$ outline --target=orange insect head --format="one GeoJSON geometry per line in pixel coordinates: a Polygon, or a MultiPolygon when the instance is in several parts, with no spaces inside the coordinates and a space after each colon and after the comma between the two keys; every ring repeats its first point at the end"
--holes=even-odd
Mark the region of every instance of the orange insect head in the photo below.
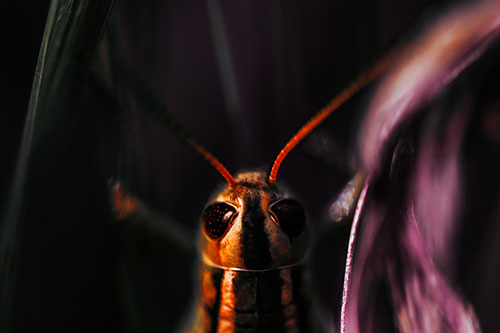
{"type": "Polygon", "coordinates": [[[299,143],[330,115],[351,97],[361,89],[377,78],[386,71],[395,56],[396,52],[392,52],[380,61],[366,73],[360,76],[338,95],[301,127],[297,133],[291,138],[280,152],[275,160],[269,175],[269,182],[272,186],[276,184],[277,176],[278,171],[284,159],[297,144],[299,143]]]}
{"type": "Polygon", "coordinates": [[[268,269],[296,264],[305,257],[307,238],[304,209],[297,201],[290,198],[276,187],[271,187],[267,181],[267,176],[265,172],[243,172],[238,175],[233,186],[226,186],[216,194],[205,209],[202,218],[202,228],[199,240],[203,261],[206,265],[218,267],[228,267],[247,270],[257,270],[268,269]]]}

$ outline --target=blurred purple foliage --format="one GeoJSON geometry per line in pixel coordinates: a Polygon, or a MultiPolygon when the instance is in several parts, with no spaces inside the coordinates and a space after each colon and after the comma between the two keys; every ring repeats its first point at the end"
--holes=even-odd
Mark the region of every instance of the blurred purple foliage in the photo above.
{"type": "MultiPolygon", "coordinates": [[[[500,98],[499,44],[488,44],[498,32],[486,23],[499,12],[495,9],[477,17],[470,39],[452,52],[444,53],[447,63],[424,62],[431,52],[414,43],[381,84],[359,94],[341,108],[289,157],[280,175],[304,202],[313,224],[319,224],[329,204],[359,167],[372,177],[356,247],[348,317],[348,331],[357,327],[361,332],[418,331],[456,331],[474,326],[475,314],[484,333],[500,330],[500,264],[500,98]],[[395,81],[409,65],[415,66],[402,84],[395,81]]],[[[108,32],[120,45],[120,58],[135,72],[179,120],[233,172],[241,168],[268,167],[285,142],[313,114],[360,73],[396,45],[406,45],[440,18],[460,9],[454,1],[411,0],[367,1],[145,1],[116,1],[108,32]],[[234,73],[228,74],[227,62],[234,73]]],[[[116,282],[120,255],[137,255],[133,277],[144,280],[136,306],[148,313],[142,320],[145,331],[167,331],[175,327],[189,301],[191,271],[172,249],[165,249],[140,232],[136,243],[121,242],[110,223],[104,183],[98,167],[109,155],[96,153],[99,108],[93,108],[99,99],[82,89],[77,105],[66,112],[81,116],[76,131],[70,133],[71,148],[43,191],[32,184],[32,206],[24,208],[31,218],[25,226],[20,273],[16,291],[15,324],[19,331],[43,330],[76,332],[93,330],[97,317],[109,331],[123,331],[123,305],[116,282]]],[[[194,233],[209,193],[222,181],[217,173],[156,122],[124,91],[120,97],[131,116],[131,159],[130,186],[158,210],[186,225],[194,233]]],[[[328,243],[313,252],[316,294],[321,309],[332,328],[338,326],[349,225],[339,223],[328,243]]],[[[7,135],[5,184],[9,183],[25,102],[27,94],[11,95],[0,125],[7,135]]],[[[10,8],[4,11],[6,23],[19,21],[10,8]]],[[[11,77],[18,77],[17,66],[6,66],[11,77]]],[[[30,22],[41,36],[40,18],[30,22]]],[[[33,69],[35,56],[22,70],[33,69]]],[[[447,37],[436,30],[429,38],[447,37]]],[[[18,53],[10,53],[10,62],[16,63],[18,53]]],[[[25,38],[14,38],[13,48],[25,38]]]]}
{"type": "Polygon", "coordinates": [[[361,162],[373,186],[365,203],[358,248],[354,256],[353,282],[347,314],[347,332],[382,332],[391,327],[406,332],[455,332],[494,331],[499,325],[492,309],[498,309],[498,299],[485,296],[485,291],[498,292],[498,270],[491,259],[499,254],[500,246],[485,240],[498,236],[499,175],[487,164],[499,165],[499,158],[498,123],[490,123],[485,117],[494,122],[499,113],[497,96],[490,85],[498,85],[498,66],[489,67],[481,56],[491,48],[489,58],[499,54],[495,45],[500,35],[500,5],[493,1],[483,1],[449,11],[403,50],[400,59],[377,89],[363,121],[359,144],[361,162]],[[469,80],[481,73],[482,82],[469,80]],[[380,289],[385,290],[385,300],[376,293],[380,289]],[[492,278],[485,284],[485,276],[492,278]]]}

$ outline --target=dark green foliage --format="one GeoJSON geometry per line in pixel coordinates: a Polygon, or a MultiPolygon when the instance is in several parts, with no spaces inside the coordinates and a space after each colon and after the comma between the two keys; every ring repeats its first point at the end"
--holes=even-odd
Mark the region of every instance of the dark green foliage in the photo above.
{"type": "MultiPolygon", "coordinates": [[[[68,211],[63,206],[69,202],[75,205],[92,204],[91,194],[86,187],[79,193],[71,186],[63,190],[62,188],[74,179],[72,173],[77,170],[88,170],[92,167],[88,153],[92,154],[87,143],[88,125],[86,111],[88,95],[84,93],[88,70],[100,41],[108,17],[112,7],[112,1],[60,1],[54,0],[51,4],[35,74],[21,146],[10,193],[2,215],[0,247],[0,265],[2,273],[0,277],[0,331],[5,332],[21,329],[12,324],[14,316],[21,316],[16,311],[26,287],[23,283],[27,274],[33,273],[23,265],[26,259],[35,257],[41,248],[51,248],[44,243],[54,244],[50,237],[59,232],[54,226],[59,214],[68,211]],[[39,244],[31,243],[33,233],[40,229],[46,230],[37,236],[39,244]],[[67,169],[70,164],[76,165],[75,170],[67,169]],[[58,201],[62,197],[67,199],[58,201]]],[[[79,211],[65,217],[69,220],[84,219],[86,207],[80,207],[79,211]]],[[[87,173],[85,181],[98,186],[100,174],[87,173]]]]}

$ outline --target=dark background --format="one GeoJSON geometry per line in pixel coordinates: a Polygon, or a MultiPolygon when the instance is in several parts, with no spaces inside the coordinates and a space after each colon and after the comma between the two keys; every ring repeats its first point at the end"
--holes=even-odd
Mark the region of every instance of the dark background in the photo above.
{"type": "MultiPolygon", "coordinates": [[[[237,103],[232,106],[240,113],[240,123],[227,116],[228,108],[206,3],[202,1],[178,1],[150,2],[117,1],[112,22],[121,45],[122,56],[179,120],[234,173],[239,169],[268,168],[283,145],[302,124],[354,78],[393,46],[419,31],[448,1],[317,1],[306,4],[298,1],[257,1],[246,3],[220,1],[238,95],[237,103]],[[243,132],[247,139],[237,138],[243,132]]],[[[176,257],[175,251],[161,244],[161,240],[148,241],[150,234],[138,232],[133,239],[110,222],[106,196],[99,185],[91,143],[94,126],[83,126],[79,131],[61,171],[60,179],[54,182],[45,218],[25,226],[21,270],[17,286],[14,331],[30,332],[36,329],[58,331],[133,330],[131,320],[147,331],[171,330],[189,302],[191,265],[176,257]],[[126,318],[120,279],[122,259],[128,263],[134,286],[140,290],[138,319],[126,318]]],[[[180,222],[195,234],[199,216],[208,197],[222,179],[208,164],[194,154],[132,102],[128,107],[132,125],[130,130],[132,170],[128,175],[131,187],[154,208],[180,222]]],[[[352,174],[356,164],[354,145],[358,123],[370,94],[369,88],[338,111],[301,146],[286,159],[279,176],[303,201],[313,224],[324,219],[328,205],[352,174]]],[[[4,76],[1,119],[2,156],[0,184],[2,202],[6,202],[22,132],[35,66],[48,8],[48,1],[34,1],[29,4],[10,1],[2,5],[4,76]]],[[[340,227],[332,246],[315,254],[316,288],[322,295],[322,307],[327,317],[337,317],[344,248],[348,230],[340,227]]],[[[467,295],[488,310],[488,303],[476,298],[470,281],[458,278],[467,295]]],[[[479,314],[485,321],[485,327],[496,327],[491,314],[479,314]]],[[[485,203],[482,211],[488,211],[494,203],[485,203]]],[[[477,164],[484,164],[480,150],[477,164]]]]}
{"type": "Polygon", "coordinates": [[[5,33],[3,38],[2,57],[4,61],[2,99],[3,110],[0,121],[2,128],[2,146],[1,181],[0,185],[2,198],[7,194],[5,190],[9,181],[20,141],[29,99],[34,72],[49,5],[49,1],[16,2],[12,1],[2,2],[2,29],[5,33]]]}

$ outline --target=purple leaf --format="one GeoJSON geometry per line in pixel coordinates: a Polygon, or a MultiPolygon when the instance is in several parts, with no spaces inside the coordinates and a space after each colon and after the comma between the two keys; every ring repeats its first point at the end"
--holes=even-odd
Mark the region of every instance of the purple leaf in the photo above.
{"type": "Polygon", "coordinates": [[[380,165],[383,153],[387,143],[403,123],[413,117],[420,107],[443,90],[446,86],[452,80],[472,62],[480,56],[500,34],[500,1],[485,1],[450,12],[433,25],[419,38],[404,49],[397,63],[381,84],[376,93],[364,119],[359,142],[360,155],[363,169],[369,173],[376,173],[380,171],[380,165]]]}

